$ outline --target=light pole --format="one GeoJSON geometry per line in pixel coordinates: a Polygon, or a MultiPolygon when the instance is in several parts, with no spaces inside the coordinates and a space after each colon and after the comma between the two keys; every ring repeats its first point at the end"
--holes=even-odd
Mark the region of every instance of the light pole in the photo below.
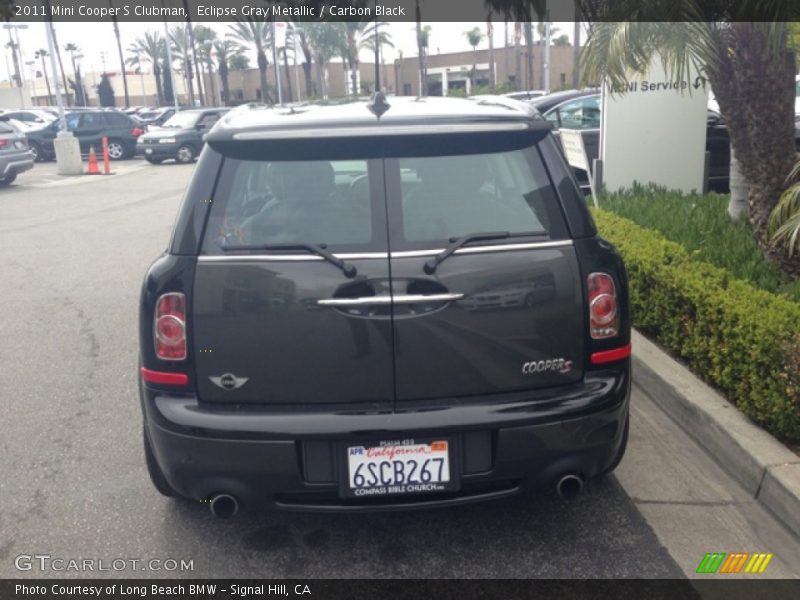
{"type": "MultiPolygon", "coordinates": [[[[53,141],[59,175],[76,175],[82,173],[83,168],[78,140],[68,129],[64,112],[64,103],[58,83],[55,87],[59,116],[60,126],[56,139],[53,141]]],[[[58,81],[58,69],[56,61],[56,51],[52,21],[45,21],[45,25],[52,72],[54,81],[58,81]]]]}
{"type": "Polygon", "coordinates": [[[85,88],[83,82],[83,72],[79,78],[77,69],[80,67],[76,61],[79,61],[85,57],[82,53],[74,54],[71,53],[72,55],[73,70],[76,87],[76,97],[79,99],[81,106],[88,106],[88,99],[85,93],[85,88]]]}
{"type": "Polygon", "coordinates": [[[280,106],[283,106],[281,83],[277,55],[277,50],[276,27],[274,19],[272,22],[272,49],[275,75],[278,98],[278,102],[280,106]]]}

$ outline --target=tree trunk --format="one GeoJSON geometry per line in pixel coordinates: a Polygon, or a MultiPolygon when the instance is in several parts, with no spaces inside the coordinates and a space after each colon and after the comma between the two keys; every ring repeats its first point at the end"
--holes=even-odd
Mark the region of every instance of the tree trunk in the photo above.
{"type": "Polygon", "coordinates": [[[157,96],[157,102],[160,107],[164,102],[164,98],[163,91],[161,83],[161,71],[156,62],[153,66],[153,74],[155,79],[157,96]]]}
{"type": "Polygon", "coordinates": [[[741,164],[736,157],[732,146],[731,145],[730,154],[729,186],[730,194],[730,198],[727,211],[732,221],[737,221],[748,216],[749,210],[749,186],[743,173],[741,164]]]}
{"type": "Polygon", "coordinates": [[[222,92],[222,101],[223,105],[228,106],[230,105],[230,95],[229,82],[228,75],[229,75],[227,66],[224,62],[220,61],[219,74],[221,82],[222,92]]]}
{"type": "Polygon", "coordinates": [[[578,89],[580,82],[579,62],[580,54],[580,36],[581,28],[578,14],[576,14],[575,18],[573,34],[573,62],[572,85],[574,89],[578,89]]]}
{"type": "Polygon", "coordinates": [[[493,32],[492,11],[489,11],[487,19],[487,32],[489,47],[488,51],[489,67],[489,89],[491,93],[494,93],[496,88],[495,69],[494,42],[493,44],[493,32]]]}
{"type": "Polygon", "coordinates": [[[193,75],[191,63],[191,60],[187,58],[183,63],[184,67],[184,77],[186,82],[189,99],[189,103],[191,107],[195,106],[194,92],[193,79],[193,75]]]}
{"type": "Polygon", "coordinates": [[[49,78],[47,73],[45,61],[45,57],[41,56],[43,70],[48,96],[48,104],[52,105],[53,104],[52,100],[52,96],[49,78]]]}
{"type": "Polygon", "coordinates": [[[520,44],[521,40],[521,22],[514,22],[514,48],[515,70],[515,83],[514,87],[516,91],[520,91],[522,89],[521,52],[520,44]]]}
{"type": "Polygon", "coordinates": [[[312,89],[312,76],[311,72],[312,70],[312,66],[310,62],[302,62],[302,68],[304,77],[306,92],[306,98],[313,96],[312,89]]]}
{"type": "Polygon", "coordinates": [[[262,48],[258,47],[257,50],[257,61],[259,72],[261,98],[261,102],[273,104],[272,99],[268,91],[267,75],[268,63],[266,56],[262,48]]]}
{"type": "Polygon", "coordinates": [[[792,169],[796,154],[794,135],[795,57],[784,41],[778,57],[771,52],[767,32],[768,24],[738,22],[731,24],[719,41],[720,47],[716,50],[721,60],[708,68],[708,75],[722,114],[728,126],[732,146],[741,165],[743,174],[750,185],[749,198],[749,217],[754,229],[754,235],[764,253],[786,273],[796,277],[800,275],[800,259],[796,256],[790,259],[786,247],[772,244],[767,233],[768,218],[786,185],[786,178],[792,169]]]}
{"type": "Polygon", "coordinates": [[[524,22],[524,32],[526,47],[526,89],[530,90],[533,88],[534,76],[534,71],[533,66],[534,62],[533,47],[533,31],[532,24],[529,20],[524,22]]]}
{"type": "Polygon", "coordinates": [[[288,58],[288,54],[285,46],[283,49],[284,69],[285,73],[287,90],[288,94],[288,100],[291,104],[294,100],[293,97],[292,80],[290,72],[290,68],[288,58]]]}

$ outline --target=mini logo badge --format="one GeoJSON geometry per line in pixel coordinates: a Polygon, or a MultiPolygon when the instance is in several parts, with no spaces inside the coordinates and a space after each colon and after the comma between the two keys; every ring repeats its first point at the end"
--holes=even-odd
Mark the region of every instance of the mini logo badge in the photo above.
{"type": "Polygon", "coordinates": [[[217,377],[209,377],[210,380],[216,385],[226,390],[234,390],[239,388],[247,382],[249,378],[237,377],[231,373],[226,373],[217,377]]]}

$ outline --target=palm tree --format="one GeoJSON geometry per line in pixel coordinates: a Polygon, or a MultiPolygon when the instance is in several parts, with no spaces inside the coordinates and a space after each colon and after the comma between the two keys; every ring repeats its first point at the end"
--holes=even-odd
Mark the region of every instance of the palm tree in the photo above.
{"type": "Polygon", "coordinates": [[[768,221],[792,170],[796,153],[794,137],[795,57],[788,45],[788,9],[785,3],[770,3],[760,12],[749,5],[740,15],[737,8],[723,16],[731,20],[720,21],[721,14],[703,12],[703,8],[693,0],[679,0],[677,9],[683,15],[692,15],[695,20],[678,23],[658,22],[653,18],[652,9],[659,2],[648,2],[634,10],[629,6],[624,22],[617,22],[612,10],[608,9],[601,16],[612,20],[593,23],[587,44],[581,55],[584,80],[606,81],[612,85],[624,85],[632,69],[641,72],[659,55],[670,79],[687,77],[697,68],[710,83],[729,131],[733,151],[749,184],[749,218],[754,228],[754,235],[766,255],[790,275],[800,276],[800,263],[787,257],[786,249],[770,242],[768,221]]]}
{"type": "Polygon", "coordinates": [[[170,29],[170,41],[173,58],[180,63],[188,93],[190,106],[194,106],[195,102],[194,87],[193,83],[194,75],[192,67],[192,46],[186,29],[183,24],[177,24],[170,29]]]}
{"type": "Polygon", "coordinates": [[[341,23],[323,22],[309,22],[304,25],[313,52],[316,65],[317,93],[325,99],[328,95],[325,83],[325,66],[332,57],[336,56],[342,47],[344,34],[341,23]]]}
{"type": "Polygon", "coordinates": [[[230,104],[229,72],[229,63],[233,57],[242,53],[242,48],[236,43],[230,40],[218,40],[213,43],[217,61],[217,68],[221,83],[222,91],[222,102],[225,106],[230,104]]]}
{"type": "Polygon", "coordinates": [[[205,95],[206,99],[211,106],[217,104],[217,96],[214,72],[214,66],[211,54],[218,34],[212,29],[204,25],[199,25],[194,28],[194,37],[198,48],[197,55],[204,72],[207,76],[207,82],[211,85],[210,95],[207,88],[205,95]]]}
{"type": "Polygon", "coordinates": [[[48,96],[48,104],[52,104],[52,96],[50,84],[46,66],[45,58],[49,56],[49,52],[44,49],[39,49],[34,53],[34,57],[41,59],[42,65],[42,70],[44,74],[48,96]]]}
{"type": "Polygon", "coordinates": [[[514,22],[514,47],[515,69],[515,90],[522,90],[521,80],[522,82],[521,59],[521,48],[520,44],[522,35],[522,24],[519,22],[514,22]]]}
{"type": "Polygon", "coordinates": [[[80,75],[80,69],[76,66],[75,53],[80,52],[80,48],[75,43],[67,43],[64,48],[70,55],[72,67],[74,85],[72,85],[75,92],[76,105],[81,106],[85,106],[87,104],[80,75]]]}
{"type": "Polygon", "coordinates": [[[255,50],[259,72],[261,101],[272,104],[273,100],[268,91],[267,78],[268,60],[265,51],[270,46],[272,37],[270,24],[264,21],[250,20],[240,20],[233,24],[229,25],[229,36],[243,45],[252,46],[255,50]]]}
{"type": "Polygon", "coordinates": [[[477,73],[477,47],[483,39],[483,34],[477,26],[472,29],[464,32],[469,44],[473,50],[473,67],[469,74],[470,82],[470,88],[474,87],[475,77],[477,73]]]}
{"type": "MultiPolygon", "coordinates": [[[[541,48],[540,55],[540,81],[539,88],[543,90],[549,90],[549,82],[545,82],[545,61],[546,53],[544,47],[550,42],[547,38],[547,31],[546,22],[540,21],[537,25],[537,31],[539,35],[539,39],[541,48]]],[[[550,25],[550,37],[554,36],[556,32],[560,31],[560,28],[550,25]]]]}
{"type": "MultiPolygon", "coordinates": [[[[130,102],[126,70],[125,67],[125,61],[122,47],[119,27],[116,12],[112,10],[112,15],[111,17],[115,34],[119,59],[123,82],[125,102],[126,107],[130,106],[130,102]]],[[[113,9],[113,0],[109,0],[109,7],[113,9]]]]}
{"type": "Polygon", "coordinates": [[[303,54],[302,68],[304,77],[306,92],[306,98],[312,95],[312,77],[311,72],[312,68],[313,54],[306,31],[305,26],[297,26],[294,22],[287,30],[287,45],[291,39],[293,48],[298,42],[303,54]]]}
{"type": "Polygon", "coordinates": [[[378,50],[381,68],[383,72],[381,78],[384,83],[387,81],[384,63],[384,54],[383,47],[387,46],[394,49],[394,45],[391,39],[391,33],[382,29],[389,25],[385,22],[375,22],[368,32],[363,35],[360,48],[367,50],[374,53],[376,44],[378,45],[378,50]]]}
{"type": "Polygon", "coordinates": [[[768,224],[768,231],[773,242],[784,245],[787,249],[790,260],[796,251],[800,252],[800,159],[791,171],[787,182],[792,184],[781,196],[779,201],[771,213],[768,224]]]}
{"type": "Polygon", "coordinates": [[[51,30],[53,43],[56,53],[57,62],[59,69],[65,97],[68,106],[72,105],[71,104],[69,90],[67,83],[60,50],[60,47],[57,42],[55,29],[51,20],[47,25],[51,30]]]}
{"type": "MultiPolygon", "coordinates": [[[[205,106],[202,79],[200,72],[200,64],[197,57],[197,46],[192,23],[190,18],[186,16],[186,23],[188,34],[189,46],[195,66],[195,70],[198,96],[201,106],[205,106]]],[[[191,11],[187,0],[182,0],[185,14],[190,15],[191,11]]]]}
{"type": "Polygon", "coordinates": [[[153,70],[153,75],[156,83],[157,101],[160,106],[164,101],[164,97],[161,79],[161,62],[166,52],[166,47],[164,39],[158,31],[151,32],[147,31],[144,35],[139,37],[128,47],[128,52],[135,56],[127,60],[128,64],[133,64],[134,60],[138,65],[145,62],[150,63],[153,70]]]}

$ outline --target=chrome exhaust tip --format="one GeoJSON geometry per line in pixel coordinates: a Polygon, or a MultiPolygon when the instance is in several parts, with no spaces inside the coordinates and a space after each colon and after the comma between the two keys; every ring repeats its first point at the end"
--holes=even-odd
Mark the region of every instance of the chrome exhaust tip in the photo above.
{"type": "Polygon", "coordinates": [[[227,494],[218,494],[213,496],[210,502],[210,509],[212,514],[217,517],[223,519],[230,518],[236,515],[239,509],[239,502],[234,496],[227,494]]]}
{"type": "Polygon", "coordinates": [[[583,487],[583,480],[579,475],[573,474],[568,474],[561,477],[556,484],[556,490],[560,498],[567,500],[572,499],[579,495],[583,487]]]}

